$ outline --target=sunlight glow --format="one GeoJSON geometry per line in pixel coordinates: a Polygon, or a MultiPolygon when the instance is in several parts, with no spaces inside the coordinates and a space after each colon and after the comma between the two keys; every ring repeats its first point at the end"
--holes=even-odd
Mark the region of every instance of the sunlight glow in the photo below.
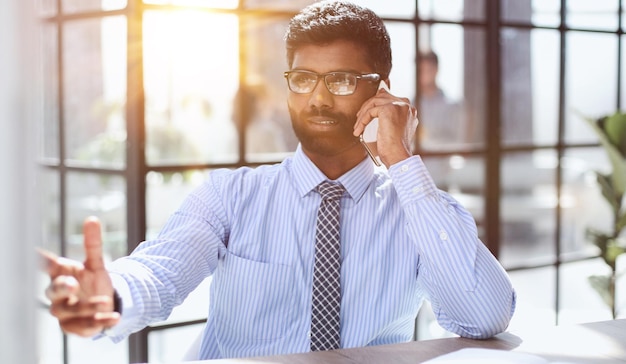
{"type": "Polygon", "coordinates": [[[153,4],[164,5],[168,4],[184,6],[196,6],[210,8],[214,8],[233,9],[237,8],[239,0],[145,0],[142,2],[149,4],[153,4]]]}

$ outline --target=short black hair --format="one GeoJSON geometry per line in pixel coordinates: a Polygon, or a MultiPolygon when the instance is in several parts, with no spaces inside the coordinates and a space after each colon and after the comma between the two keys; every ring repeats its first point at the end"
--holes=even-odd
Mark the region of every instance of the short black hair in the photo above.
{"type": "Polygon", "coordinates": [[[387,79],[390,73],[392,65],[390,38],[382,19],[371,10],[345,1],[321,1],[308,6],[303,9],[290,20],[285,36],[288,66],[292,65],[295,51],[300,47],[306,45],[324,45],[339,40],[345,40],[364,47],[368,55],[368,60],[374,69],[383,79],[387,79]]]}

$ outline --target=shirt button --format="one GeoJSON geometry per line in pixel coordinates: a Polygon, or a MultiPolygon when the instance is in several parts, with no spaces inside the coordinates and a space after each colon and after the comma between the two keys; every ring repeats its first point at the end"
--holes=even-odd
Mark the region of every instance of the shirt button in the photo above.
{"type": "Polygon", "coordinates": [[[309,340],[311,337],[311,331],[307,331],[309,332],[307,333],[309,340]]]}
{"type": "Polygon", "coordinates": [[[423,188],[422,186],[418,186],[413,188],[413,192],[416,194],[422,193],[424,189],[423,188]]]}
{"type": "Polygon", "coordinates": [[[448,235],[446,231],[442,230],[441,230],[439,234],[440,239],[443,241],[449,240],[448,239],[448,235]]]}
{"type": "Polygon", "coordinates": [[[402,172],[405,172],[409,170],[409,166],[405,164],[405,165],[402,166],[401,169],[402,172]]]}

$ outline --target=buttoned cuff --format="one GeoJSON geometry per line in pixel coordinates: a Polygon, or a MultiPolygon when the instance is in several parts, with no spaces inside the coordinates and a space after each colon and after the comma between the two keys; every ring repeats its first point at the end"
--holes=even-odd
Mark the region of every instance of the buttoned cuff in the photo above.
{"type": "Polygon", "coordinates": [[[120,341],[128,335],[132,323],[132,319],[138,317],[137,307],[133,303],[132,295],[129,286],[122,276],[111,272],[110,275],[114,288],[118,295],[120,306],[121,320],[114,326],[105,330],[95,338],[106,336],[111,338],[115,342],[120,341]]]}
{"type": "Polygon", "coordinates": [[[415,155],[402,161],[393,165],[389,168],[389,172],[396,190],[402,202],[407,203],[415,202],[426,197],[437,195],[438,189],[429,173],[420,156],[415,155]]]}

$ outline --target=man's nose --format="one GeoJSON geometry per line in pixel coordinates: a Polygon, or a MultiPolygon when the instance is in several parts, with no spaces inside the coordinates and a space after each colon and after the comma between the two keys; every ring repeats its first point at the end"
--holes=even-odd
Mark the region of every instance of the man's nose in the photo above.
{"type": "Polygon", "coordinates": [[[334,103],[334,96],[327,88],[325,83],[323,79],[320,79],[316,86],[310,94],[309,101],[309,106],[313,108],[323,109],[332,108],[334,103]]]}

